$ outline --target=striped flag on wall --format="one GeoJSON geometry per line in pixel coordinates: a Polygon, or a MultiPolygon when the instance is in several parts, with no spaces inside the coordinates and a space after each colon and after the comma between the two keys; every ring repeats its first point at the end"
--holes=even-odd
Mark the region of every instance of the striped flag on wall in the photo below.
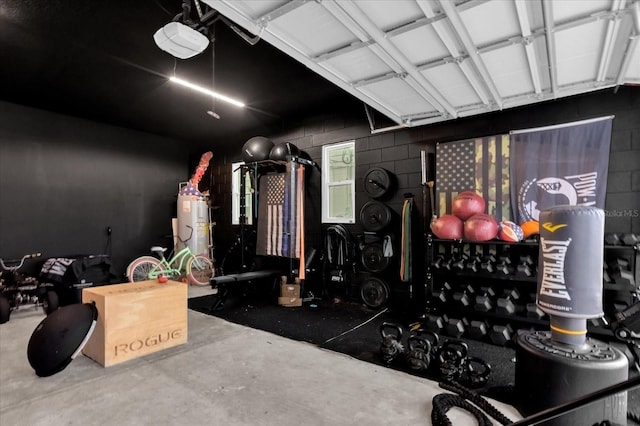
{"type": "Polygon", "coordinates": [[[295,258],[300,258],[300,224],[298,219],[299,207],[297,188],[299,179],[297,169],[288,164],[286,173],[274,173],[261,176],[259,182],[258,205],[258,218],[256,251],[257,255],[277,256],[295,258]]]}
{"type": "Polygon", "coordinates": [[[452,199],[460,192],[467,190],[474,190],[484,198],[487,204],[486,212],[494,216],[498,221],[511,219],[509,171],[509,135],[498,135],[487,137],[436,144],[436,180],[435,184],[436,204],[435,212],[439,216],[450,213],[452,199]]]}
{"type": "Polygon", "coordinates": [[[270,175],[266,176],[266,191],[261,191],[261,195],[266,198],[267,210],[267,233],[266,250],[265,254],[270,255],[282,256],[283,248],[284,220],[284,204],[285,200],[284,193],[284,174],[278,174],[276,175],[270,175]]]}

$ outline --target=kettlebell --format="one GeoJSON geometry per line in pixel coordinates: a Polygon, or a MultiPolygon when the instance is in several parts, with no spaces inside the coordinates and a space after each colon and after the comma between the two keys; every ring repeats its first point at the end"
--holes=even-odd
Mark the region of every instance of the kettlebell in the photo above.
{"type": "Polygon", "coordinates": [[[383,362],[388,365],[392,363],[399,356],[404,353],[404,347],[401,342],[403,332],[401,326],[395,323],[387,322],[383,322],[379,329],[382,339],[380,347],[380,351],[383,362]]]}
{"type": "Polygon", "coordinates": [[[491,365],[482,359],[475,357],[467,357],[464,361],[462,372],[459,378],[460,383],[470,388],[480,388],[485,386],[488,381],[491,370],[491,365]]]}
{"type": "Polygon", "coordinates": [[[451,381],[458,381],[463,371],[464,363],[468,353],[468,345],[463,341],[452,339],[447,339],[440,347],[437,356],[440,374],[444,380],[451,381]]]}
{"type": "Polygon", "coordinates": [[[433,348],[437,346],[439,339],[437,334],[428,330],[420,329],[416,331],[416,333],[408,338],[407,343],[408,352],[407,353],[407,361],[409,368],[415,371],[424,371],[428,370],[433,356],[433,348]]]}

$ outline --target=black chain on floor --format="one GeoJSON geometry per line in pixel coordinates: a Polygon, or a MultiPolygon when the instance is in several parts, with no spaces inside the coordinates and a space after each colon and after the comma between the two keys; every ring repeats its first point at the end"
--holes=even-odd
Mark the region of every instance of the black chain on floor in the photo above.
{"type": "Polygon", "coordinates": [[[480,395],[455,382],[442,382],[438,384],[443,389],[456,393],[454,394],[439,394],[435,396],[432,401],[432,408],[431,419],[434,426],[453,426],[446,414],[451,408],[456,407],[460,408],[469,412],[475,416],[480,426],[492,426],[493,424],[487,414],[498,421],[501,425],[508,425],[514,423],[480,395]]]}

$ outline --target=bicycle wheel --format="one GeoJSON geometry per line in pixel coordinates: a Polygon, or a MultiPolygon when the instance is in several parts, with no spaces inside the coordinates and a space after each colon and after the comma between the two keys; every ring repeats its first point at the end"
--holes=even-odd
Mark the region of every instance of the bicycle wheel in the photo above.
{"type": "Polygon", "coordinates": [[[48,315],[55,311],[59,306],[59,298],[57,293],[52,290],[48,290],[45,295],[42,304],[43,309],[46,315],[48,315]]]}
{"type": "Polygon", "coordinates": [[[196,255],[187,261],[187,270],[189,281],[192,284],[198,286],[206,286],[211,285],[210,280],[214,274],[213,264],[210,258],[204,255],[196,255]]]}
{"type": "Polygon", "coordinates": [[[2,324],[8,322],[10,317],[11,311],[10,303],[6,297],[4,295],[0,295],[0,324],[2,324]]]}
{"type": "Polygon", "coordinates": [[[127,277],[130,282],[144,281],[145,280],[151,279],[149,275],[153,270],[158,271],[162,271],[166,269],[157,258],[150,256],[142,256],[131,262],[127,268],[127,277]]]}

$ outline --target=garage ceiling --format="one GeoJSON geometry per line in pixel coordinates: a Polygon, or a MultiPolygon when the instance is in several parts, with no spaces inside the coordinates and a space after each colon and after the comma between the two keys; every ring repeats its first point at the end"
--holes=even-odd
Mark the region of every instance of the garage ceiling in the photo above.
{"type": "Polygon", "coordinates": [[[280,0],[112,0],[97,3],[83,0],[1,0],[0,13],[0,100],[21,104],[175,138],[192,150],[237,151],[250,136],[276,134],[308,116],[345,109],[369,121],[374,132],[401,126],[418,126],[623,85],[640,83],[640,0],[453,0],[284,1],[280,0]],[[205,15],[214,12],[228,20],[215,24],[215,46],[189,59],[177,59],[157,47],[152,37],[157,30],[176,19],[187,4],[194,20],[198,4],[205,15]],[[238,109],[175,85],[168,80],[172,74],[246,102],[248,108],[238,109]],[[214,107],[221,118],[217,120],[206,113],[214,107]],[[259,41],[246,42],[252,35],[259,35],[259,41]],[[364,113],[362,103],[371,107],[364,113]]]}
{"type": "MultiPolygon", "coordinates": [[[[183,0],[120,0],[98,1],[74,0],[0,0],[0,100],[172,138],[199,157],[203,151],[213,150],[216,155],[226,152],[239,152],[245,140],[257,135],[274,135],[306,117],[334,111],[342,107],[357,111],[366,123],[366,118],[360,101],[263,40],[252,45],[220,20],[215,25],[215,42],[198,55],[188,59],[178,59],[157,47],[153,35],[183,11],[183,0]],[[168,80],[173,74],[202,86],[210,87],[246,103],[246,109],[218,102],[214,106],[211,98],[172,83],[168,80]],[[213,108],[221,119],[215,119],[206,112],[213,108]]],[[[187,0],[191,5],[191,19],[198,20],[193,0],[187,0]]],[[[206,5],[201,4],[203,12],[211,12],[206,5]]],[[[37,129],[39,121],[33,121],[32,126],[37,129]]]]}
{"type": "Polygon", "coordinates": [[[574,95],[624,84],[640,84],[640,1],[610,0],[577,1],[573,0],[361,0],[357,1],[305,0],[201,0],[253,34],[257,35],[402,126],[417,126],[574,95]]]}

